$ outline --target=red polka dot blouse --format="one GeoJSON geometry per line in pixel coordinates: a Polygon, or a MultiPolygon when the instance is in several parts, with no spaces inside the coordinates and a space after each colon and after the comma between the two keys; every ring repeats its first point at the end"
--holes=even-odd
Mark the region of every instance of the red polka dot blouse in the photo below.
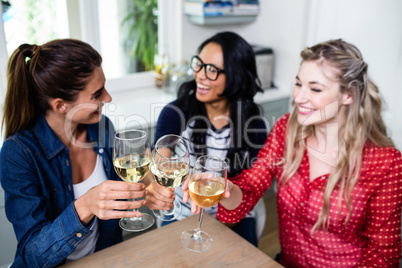
{"type": "MultiPolygon", "coordinates": [[[[402,197],[402,164],[401,153],[395,148],[379,148],[367,142],[363,151],[363,159],[360,177],[352,192],[352,201],[353,211],[348,222],[344,224],[348,212],[346,202],[342,199],[342,211],[338,207],[338,192],[335,188],[330,200],[329,226],[327,230],[320,229],[311,235],[311,230],[317,220],[323,204],[323,196],[325,184],[329,174],[317,178],[310,182],[309,175],[309,163],[307,151],[297,172],[285,186],[278,183],[277,200],[277,208],[279,223],[279,232],[281,248],[281,264],[288,267],[398,267],[401,255],[401,219],[402,197]]],[[[227,210],[219,205],[217,216],[222,222],[235,223],[242,219],[253,207],[271,185],[272,181],[275,177],[280,178],[282,171],[280,162],[283,158],[286,129],[289,115],[285,115],[278,120],[270,134],[264,146],[258,154],[258,158],[250,169],[244,171],[232,181],[243,190],[243,198],[241,204],[234,210],[227,210]]]]}

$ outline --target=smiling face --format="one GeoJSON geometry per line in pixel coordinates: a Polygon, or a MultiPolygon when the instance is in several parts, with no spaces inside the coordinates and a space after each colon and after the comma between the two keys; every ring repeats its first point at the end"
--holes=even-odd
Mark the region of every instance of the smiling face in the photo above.
{"type": "Polygon", "coordinates": [[[99,122],[101,117],[101,111],[103,106],[106,102],[110,102],[112,99],[108,92],[106,91],[105,86],[105,77],[103,71],[101,67],[97,67],[94,72],[92,76],[90,76],[87,84],[84,90],[80,91],[76,100],[68,103],[67,118],[73,122],[79,124],[91,124],[99,122]]]}
{"type": "MultiPolygon", "coordinates": [[[[205,74],[205,66],[198,72],[194,72],[194,77],[197,85],[196,98],[201,102],[206,103],[214,103],[223,101],[227,101],[225,97],[219,97],[220,94],[222,94],[225,88],[226,80],[224,73],[220,73],[218,77],[215,81],[212,81],[207,78],[205,74]]],[[[224,62],[222,49],[220,45],[216,43],[209,43],[203,48],[198,56],[204,64],[210,64],[222,70],[224,69],[224,62]]]]}
{"type": "Polygon", "coordinates": [[[346,116],[345,114],[346,106],[350,104],[352,100],[351,96],[349,94],[340,92],[340,84],[335,79],[337,69],[327,64],[323,63],[321,64],[316,61],[304,61],[301,65],[298,75],[296,77],[296,81],[293,93],[293,96],[298,114],[298,122],[302,125],[316,125],[328,124],[336,122],[343,122],[346,116]]]}

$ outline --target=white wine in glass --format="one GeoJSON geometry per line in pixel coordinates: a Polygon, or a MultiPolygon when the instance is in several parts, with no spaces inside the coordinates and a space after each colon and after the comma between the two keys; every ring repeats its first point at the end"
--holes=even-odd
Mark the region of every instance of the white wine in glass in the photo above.
{"type": "MultiPolygon", "coordinates": [[[[187,143],[182,137],[172,134],[171,134],[160,137],[155,145],[152,155],[152,162],[151,169],[157,183],[168,188],[169,189],[174,190],[175,187],[180,186],[187,176],[189,172],[189,161],[190,161],[187,143]]],[[[152,210],[155,216],[165,221],[171,221],[177,219],[181,213],[181,205],[179,201],[175,199],[173,208],[167,211],[165,210],[152,210]]]]}
{"type": "MultiPolygon", "coordinates": [[[[130,183],[138,183],[143,179],[150,169],[150,150],[146,132],[141,130],[133,130],[129,131],[124,131],[115,134],[113,156],[114,162],[113,162],[115,170],[119,177],[123,180],[130,183]]],[[[154,220],[152,216],[143,212],[141,217],[124,218],[120,220],[119,224],[122,229],[133,232],[145,230],[154,224],[154,220]]]]}
{"type": "Polygon", "coordinates": [[[115,159],[114,164],[115,170],[119,177],[123,179],[124,181],[129,182],[136,183],[142,180],[143,177],[148,173],[150,166],[150,159],[148,155],[140,154],[130,154],[115,159]]]}
{"type": "Polygon", "coordinates": [[[198,158],[193,169],[193,171],[189,178],[189,191],[192,201],[201,208],[198,228],[182,232],[181,237],[181,242],[184,247],[192,251],[201,252],[208,250],[212,247],[213,239],[205,232],[201,230],[202,219],[203,219],[204,208],[215,206],[222,198],[227,182],[227,165],[225,161],[213,156],[206,155],[198,158]]]}

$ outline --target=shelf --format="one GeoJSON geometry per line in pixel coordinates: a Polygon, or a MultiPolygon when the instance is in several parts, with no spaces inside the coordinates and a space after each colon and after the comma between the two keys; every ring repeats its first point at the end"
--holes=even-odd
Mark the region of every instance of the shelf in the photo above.
{"type": "Polygon", "coordinates": [[[195,24],[202,25],[212,25],[233,24],[244,24],[254,22],[256,19],[257,15],[234,15],[212,16],[205,16],[191,15],[187,15],[189,19],[190,22],[195,24]]]}

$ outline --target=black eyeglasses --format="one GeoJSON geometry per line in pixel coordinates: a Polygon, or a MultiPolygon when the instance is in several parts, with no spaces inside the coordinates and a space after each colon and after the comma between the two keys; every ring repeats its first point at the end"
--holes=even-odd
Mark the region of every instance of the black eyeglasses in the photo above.
{"type": "Polygon", "coordinates": [[[200,72],[203,67],[205,67],[204,71],[205,71],[206,78],[212,81],[218,80],[217,79],[220,73],[224,73],[224,70],[220,69],[215,66],[211,64],[204,64],[202,60],[197,56],[194,56],[191,58],[190,67],[194,72],[200,72]]]}

